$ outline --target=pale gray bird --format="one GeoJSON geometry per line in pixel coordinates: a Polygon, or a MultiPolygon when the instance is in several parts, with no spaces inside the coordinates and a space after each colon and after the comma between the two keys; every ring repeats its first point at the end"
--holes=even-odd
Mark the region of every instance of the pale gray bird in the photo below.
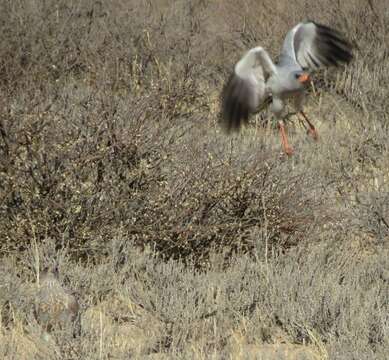
{"type": "Polygon", "coordinates": [[[35,313],[37,321],[43,327],[45,331],[50,331],[54,325],[62,327],[67,324],[73,326],[76,321],[77,321],[76,325],[79,326],[78,321],[79,305],[74,295],[73,295],[63,287],[58,278],[58,271],[56,267],[52,271],[46,269],[40,273],[40,280],[39,289],[36,295],[35,308],[35,313]]]}
{"type": "Polygon", "coordinates": [[[289,144],[285,131],[284,117],[285,101],[291,99],[299,117],[302,116],[301,123],[308,123],[308,131],[314,139],[318,140],[318,135],[314,126],[303,111],[306,88],[310,81],[310,72],[319,68],[332,65],[336,66],[342,63],[348,63],[352,58],[352,51],[350,43],[336,30],[312,21],[306,21],[298,24],[289,31],[285,38],[279,60],[277,64],[273,63],[267,52],[261,47],[252,48],[236,63],[233,73],[222,91],[222,101],[221,124],[227,132],[236,131],[240,129],[242,122],[247,123],[250,114],[258,112],[262,105],[269,101],[271,110],[275,117],[280,131],[283,150],[288,156],[294,152],[289,144]]]}

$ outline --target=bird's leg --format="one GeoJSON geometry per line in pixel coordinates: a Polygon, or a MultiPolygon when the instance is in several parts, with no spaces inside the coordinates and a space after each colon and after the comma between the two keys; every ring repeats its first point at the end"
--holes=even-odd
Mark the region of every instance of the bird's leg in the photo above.
{"type": "Polygon", "coordinates": [[[297,114],[301,114],[303,118],[308,124],[309,127],[308,132],[316,142],[318,139],[318,133],[315,127],[311,122],[303,111],[301,111],[297,114]]]}
{"type": "Polygon", "coordinates": [[[292,147],[290,147],[285,130],[285,125],[283,120],[279,120],[281,121],[278,121],[278,127],[280,131],[281,139],[282,146],[285,153],[289,156],[291,156],[293,153],[294,152],[292,147]]]}

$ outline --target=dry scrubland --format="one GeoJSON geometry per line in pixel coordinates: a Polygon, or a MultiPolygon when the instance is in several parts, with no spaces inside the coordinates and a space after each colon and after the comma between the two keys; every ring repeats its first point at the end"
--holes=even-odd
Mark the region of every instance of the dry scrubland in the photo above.
{"type": "Polygon", "coordinates": [[[0,238],[0,358],[11,359],[304,359],[388,359],[389,347],[389,99],[389,12],[385,0],[315,1],[262,0],[186,1],[155,0],[151,1],[1,1],[0,6],[0,238]],[[245,49],[261,43],[275,57],[287,30],[305,17],[334,26],[343,31],[355,46],[355,60],[345,69],[323,71],[316,76],[316,94],[311,96],[306,109],[319,128],[320,143],[313,143],[300,128],[290,126],[290,135],[297,154],[289,159],[281,155],[277,130],[261,127],[257,116],[241,136],[226,137],[217,126],[219,92],[233,65],[245,49]],[[62,283],[74,292],[81,306],[81,335],[75,337],[65,328],[54,328],[50,337],[43,335],[32,313],[39,271],[57,262],[62,283]],[[289,356],[269,356],[277,350],[289,356]]]}

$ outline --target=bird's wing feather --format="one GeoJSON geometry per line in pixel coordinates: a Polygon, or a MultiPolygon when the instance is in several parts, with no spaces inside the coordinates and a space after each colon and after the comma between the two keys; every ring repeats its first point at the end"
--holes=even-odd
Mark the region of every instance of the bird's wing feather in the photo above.
{"type": "Polygon", "coordinates": [[[234,71],[230,78],[227,82],[222,92],[222,103],[221,124],[227,132],[240,129],[242,122],[247,122],[250,113],[254,113],[267,97],[266,86],[266,79],[276,72],[276,68],[266,51],[261,47],[257,47],[248,51],[239,61],[235,66],[234,71]]]}
{"type": "Polygon", "coordinates": [[[298,23],[286,36],[281,56],[291,58],[303,68],[312,70],[333,65],[337,66],[340,63],[348,63],[352,58],[352,49],[350,44],[339,31],[311,21],[298,23]]]}

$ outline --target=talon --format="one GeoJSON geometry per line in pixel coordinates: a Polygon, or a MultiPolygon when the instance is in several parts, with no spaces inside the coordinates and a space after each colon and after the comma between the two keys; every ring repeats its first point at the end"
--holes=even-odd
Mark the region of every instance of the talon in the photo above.
{"type": "Polygon", "coordinates": [[[287,156],[292,156],[294,153],[294,149],[291,147],[288,147],[284,148],[284,151],[287,156]]]}
{"type": "Polygon", "coordinates": [[[319,136],[317,130],[313,128],[313,129],[311,128],[307,130],[307,134],[311,136],[315,141],[318,141],[319,140],[319,136]]]}

